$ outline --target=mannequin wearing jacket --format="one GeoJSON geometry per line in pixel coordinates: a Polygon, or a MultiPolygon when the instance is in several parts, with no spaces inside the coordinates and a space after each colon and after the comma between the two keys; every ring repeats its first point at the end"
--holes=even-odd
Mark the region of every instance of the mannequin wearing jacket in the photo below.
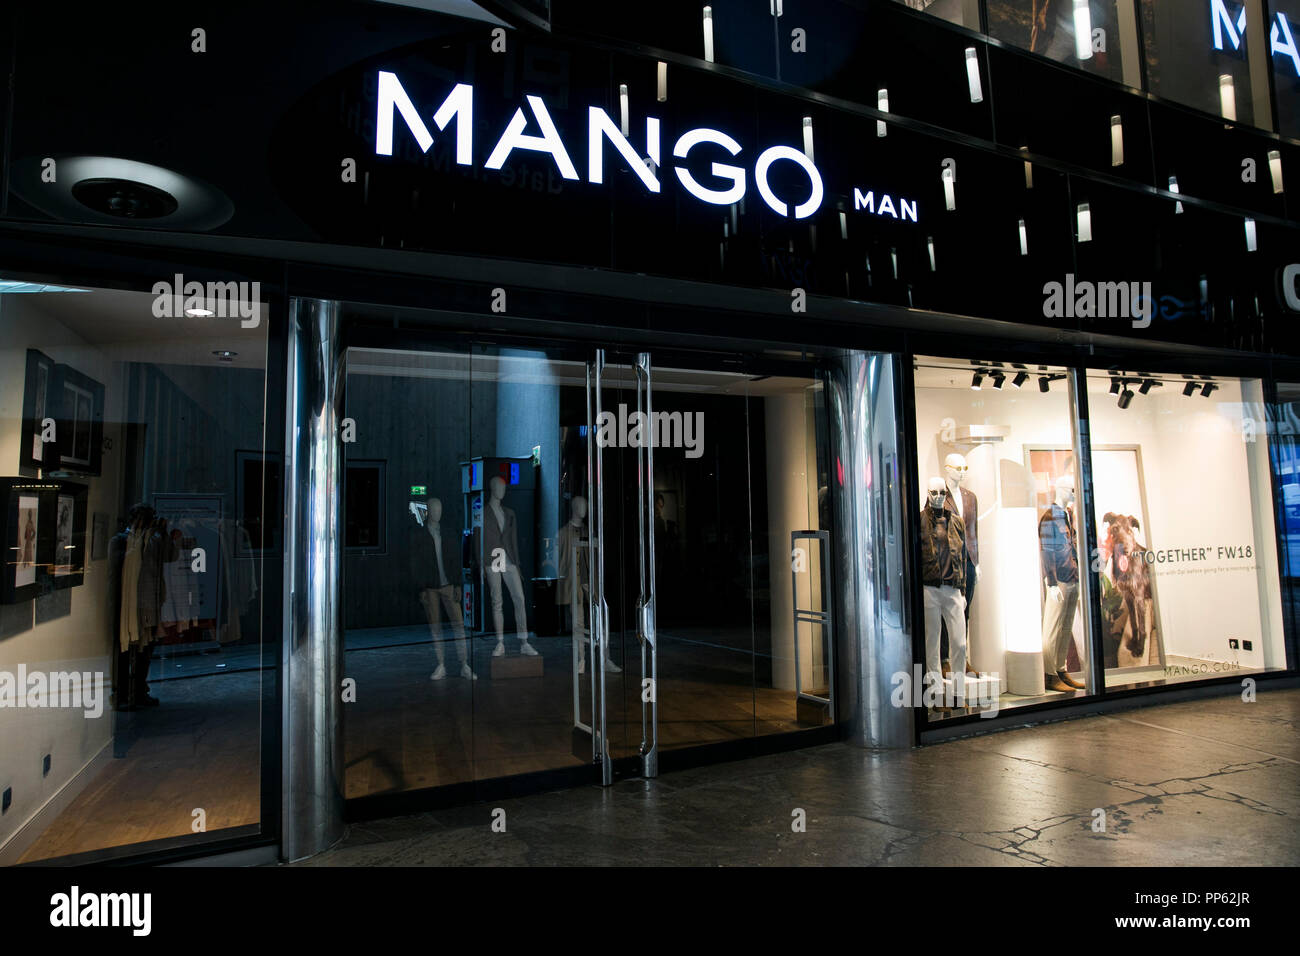
{"type": "Polygon", "coordinates": [[[417,580],[427,582],[418,595],[428,623],[438,665],[429,678],[436,681],[446,678],[445,653],[442,619],[444,614],[451,627],[460,665],[460,677],[470,680],[477,680],[468,660],[468,647],[463,624],[463,612],[460,605],[461,593],[458,584],[460,573],[460,547],[453,545],[453,537],[445,534],[441,522],[443,512],[441,499],[429,496],[422,514],[415,510],[416,519],[422,526],[419,536],[422,545],[414,550],[420,565],[417,580]]]}
{"type": "Polygon", "coordinates": [[[503,589],[509,592],[520,645],[520,655],[537,656],[538,652],[528,641],[525,598],[519,568],[519,550],[516,517],[514,511],[503,505],[507,482],[497,475],[489,481],[489,499],[482,511],[482,551],[483,573],[488,589],[493,623],[498,642],[491,655],[501,657],[505,654],[504,631],[503,589]]]}
{"type": "Polygon", "coordinates": [[[1079,575],[1077,540],[1073,510],[1075,498],[1075,486],[1073,476],[1065,475],[1057,479],[1055,486],[1055,500],[1039,518],[1040,558],[1045,588],[1043,615],[1043,654],[1046,689],[1056,691],[1069,691],[1085,687],[1070,675],[1067,669],[1068,652],[1072,641],[1073,623],[1078,603],[1079,575]]]}
{"type": "Polygon", "coordinates": [[[967,642],[966,673],[975,676],[977,672],[974,666],[969,624],[971,607],[976,584],[979,576],[978,535],[978,498],[962,485],[969,473],[969,467],[964,456],[955,453],[947,456],[945,460],[946,488],[945,509],[961,515],[966,534],[965,539],[967,554],[964,594],[965,603],[964,616],[967,627],[967,642]]]}
{"type": "Polygon", "coordinates": [[[953,674],[957,676],[957,695],[961,698],[966,666],[965,583],[967,560],[964,523],[961,516],[945,507],[947,489],[943,478],[933,477],[928,483],[927,500],[921,516],[921,555],[924,604],[925,652],[926,657],[924,680],[928,683],[941,681],[939,648],[941,621],[948,629],[953,674]]]}
{"type": "MultiPolygon", "coordinates": [[[[589,597],[589,542],[586,524],[587,502],[582,496],[576,496],[571,501],[569,522],[558,532],[557,543],[558,577],[556,592],[557,605],[568,608],[570,618],[572,638],[577,649],[578,661],[577,674],[586,672],[586,654],[588,629],[585,620],[589,597]]],[[[617,673],[622,669],[607,659],[605,665],[606,672],[617,673]]]]}

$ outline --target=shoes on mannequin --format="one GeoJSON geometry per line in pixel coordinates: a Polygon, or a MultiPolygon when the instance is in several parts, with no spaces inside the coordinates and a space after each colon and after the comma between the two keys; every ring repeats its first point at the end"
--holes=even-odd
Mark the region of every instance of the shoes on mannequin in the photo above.
{"type": "Polygon", "coordinates": [[[1074,689],[1085,689],[1085,685],[1072,677],[1067,670],[1063,669],[1057,672],[1057,676],[1061,682],[1074,689]]]}
{"type": "Polygon", "coordinates": [[[446,675],[445,665],[443,663],[439,663],[436,669],[430,676],[430,680],[436,681],[443,680],[446,675]]]}
{"type": "Polygon", "coordinates": [[[460,675],[462,678],[474,681],[478,680],[477,676],[467,663],[462,662],[461,666],[460,675]]]}
{"type": "Polygon", "coordinates": [[[1045,677],[1045,686],[1048,691],[1065,692],[1069,692],[1075,689],[1066,684],[1057,674],[1047,674],[1045,677]]]}
{"type": "Polygon", "coordinates": [[[521,642],[520,653],[523,656],[539,656],[539,653],[526,639],[521,642]]]}
{"type": "Polygon", "coordinates": [[[504,642],[499,640],[494,649],[491,656],[496,657],[500,657],[505,655],[505,647],[504,642]]]}
{"type": "Polygon", "coordinates": [[[605,662],[605,672],[610,673],[621,673],[622,669],[617,665],[616,665],[612,659],[607,658],[605,662]]]}

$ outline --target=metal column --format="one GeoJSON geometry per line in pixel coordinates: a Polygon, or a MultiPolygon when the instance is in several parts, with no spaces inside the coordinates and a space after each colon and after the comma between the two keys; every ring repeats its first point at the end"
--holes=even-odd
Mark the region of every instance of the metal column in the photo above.
{"type": "Polygon", "coordinates": [[[304,858],[329,847],[343,836],[343,773],[341,681],[342,675],[341,608],[340,594],[342,453],[338,435],[343,409],[344,368],[338,303],[315,300],[292,300],[289,319],[285,462],[283,745],[283,857],[291,861],[304,858]]]}
{"type": "Polygon", "coordinates": [[[834,578],[839,701],[836,709],[849,741],[863,747],[904,748],[914,744],[913,710],[909,701],[902,707],[892,705],[894,674],[911,674],[913,662],[909,580],[906,570],[906,534],[902,508],[906,492],[900,446],[897,355],[854,351],[845,353],[840,365],[827,377],[835,468],[832,475],[836,538],[831,542],[832,566],[841,570],[834,578]]]}

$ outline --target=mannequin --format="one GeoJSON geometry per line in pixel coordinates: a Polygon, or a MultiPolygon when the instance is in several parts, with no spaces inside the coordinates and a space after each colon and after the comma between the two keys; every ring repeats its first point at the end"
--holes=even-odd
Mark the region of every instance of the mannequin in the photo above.
{"type": "Polygon", "coordinates": [[[455,581],[460,568],[451,569],[448,564],[455,560],[460,552],[444,535],[440,525],[443,510],[441,500],[436,497],[428,497],[423,515],[414,505],[412,511],[428,536],[428,547],[421,549],[421,578],[432,583],[419,591],[419,598],[425,612],[438,664],[429,679],[437,681],[446,678],[445,655],[441,616],[445,614],[451,626],[460,664],[460,677],[470,680],[478,679],[468,661],[467,647],[461,605],[461,590],[455,581]]]}
{"type": "MultiPolygon", "coordinates": [[[[589,597],[589,569],[588,540],[585,522],[587,503],[583,496],[574,496],[571,502],[569,522],[560,530],[557,537],[558,581],[556,592],[556,603],[569,609],[572,636],[578,655],[578,674],[585,674],[588,629],[585,620],[589,597]]],[[[622,670],[611,660],[606,660],[605,672],[617,673],[622,670]]]]}
{"type": "Polygon", "coordinates": [[[944,479],[936,476],[929,479],[926,504],[921,515],[921,555],[923,588],[926,667],[924,679],[927,683],[941,681],[939,649],[941,621],[947,628],[959,707],[964,696],[964,676],[966,667],[965,578],[967,563],[964,522],[961,516],[945,507],[948,491],[944,479]]]}
{"type": "Polygon", "coordinates": [[[505,479],[495,475],[489,482],[489,501],[483,511],[483,548],[482,552],[483,572],[489,590],[491,611],[498,641],[491,655],[497,657],[505,655],[503,601],[502,594],[503,586],[509,592],[520,644],[520,655],[537,657],[538,651],[529,643],[526,616],[526,607],[519,567],[519,552],[515,512],[503,504],[506,488],[505,479]]]}
{"type": "Polygon", "coordinates": [[[962,486],[969,473],[969,467],[963,455],[954,453],[945,457],[945,468],[947,496],[944,506],[962,517],[966,533],[965,541],[967,550],[966,577],[964,592],[965,605],[964,616],[967,626],[967,650],[966,673],[972,676],[978,676],[973,661],[973,648],[969,639],[969,617],[975,586],[979,578],[978,529],[978,500],[974,493],[962,486]]]}
{"type": "Polygon", "coordinates": [[[1048,690],[1065,692],[1084,688],[1067,671],[1068,652],[1072,641],[1072,629],[1078,602],[1079,575],[1076,526],[1073,511],[1075,499],[1075,482],[1071,475],[1063,475],[1055,482],[1055,499],[1039,520],[1040,557],[1046,591],[1043,612],[1043,647],[1045,683],[1048,690]]]}

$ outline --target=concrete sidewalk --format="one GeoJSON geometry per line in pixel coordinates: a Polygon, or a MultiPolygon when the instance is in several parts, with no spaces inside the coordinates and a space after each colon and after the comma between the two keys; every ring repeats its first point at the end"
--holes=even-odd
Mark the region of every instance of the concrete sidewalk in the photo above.
{"type": "Polygon", "coordinates": [[[1164,705],[1014,730],[904,751],[871,752],[839,744],[668,774],[654,781],[628,780],[609,788],[586,787],[351,826],[347,839],[307,865],[914,865],[1043,866],[1300,865],[1300,690],[1262,691],[1254,704],[1234,696],[1164,705]],[[506,833],[491,832],[491,811],[496,805],[506,810],[506,833]],[[792,832],[793,812],[806,811],[806,832],[792,832]],[[1104,812],[1106,832],[1093,832],[1099,809],[1104,812]]]}

